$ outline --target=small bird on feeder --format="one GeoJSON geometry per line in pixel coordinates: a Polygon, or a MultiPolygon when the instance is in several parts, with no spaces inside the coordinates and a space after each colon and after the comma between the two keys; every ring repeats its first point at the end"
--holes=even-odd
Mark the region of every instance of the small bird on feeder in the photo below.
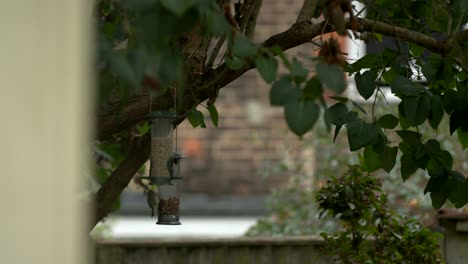
{"type": "Polygon", "coordinates": [[[150,207],[151,211],[151,217],[155,216],[154,215],[154,210],[156,206],[156,192],[154,191],[155,190],[149,189],[146,194],[147,196],[146,198],[148,206],[150,207]]]}

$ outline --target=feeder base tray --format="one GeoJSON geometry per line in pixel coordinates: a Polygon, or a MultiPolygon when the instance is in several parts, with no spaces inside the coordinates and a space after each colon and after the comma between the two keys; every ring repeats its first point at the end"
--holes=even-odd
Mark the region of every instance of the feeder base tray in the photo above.
{"type": "Polygon", "coordinates": [[[179,222],[161,222],[159,221],[155,224],[162,225],[181,225],[181,223],[179,222]]]}
{"type": "Polygon", "coordinates": [[[161,225],[178,225],[182,224],[179,222],[179,216],[177,215],[159,215],[158,218],[158,220],[156,224],[161,225]]]}

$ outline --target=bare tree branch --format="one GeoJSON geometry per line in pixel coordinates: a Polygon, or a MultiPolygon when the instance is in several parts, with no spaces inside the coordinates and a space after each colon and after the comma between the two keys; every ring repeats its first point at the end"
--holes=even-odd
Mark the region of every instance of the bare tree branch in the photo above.
{"type": "Polygon", "coordinates": [[[305,21],[310,21],[312,18],[315,12],[316,8],[319,3],[319,0],[304,0],[303,6],[302,7],[297,18],[296,23],[302,22],[305,21]]]}
{"type": "Polygon", "coordinates": [[[259,0],[244,0],[244,1],[241,8],[242,19],[240,25],[239,24],[240,31],[241,33],[245,33],[245,30],[247,26],[249,20],[255,7],[255,2],[259,0]]]}
{"type": "Polygon", "coordinates": [[[220,50],[226,39],[226,35],[222,35],[217,41],[209,57],[208,61],[206,65],[206,69],[211,69],[215,60],[216,60],[218,54],[220,50]]]}
{"type": "Polygon", "coordinates": [[[245,33],[245,36],[251,40],[253,40],[255,31],[255,29],[257,22],[257,18],[260,10],[263,3],[263,0],[258,0],[253,3],[253,5],[252,12],[247,22],[245,33]]]}
{"type": "Polygon", "coordinates": [[[445,42],[438,41],[436,39],[418,32],[410,30],[405,28],[394,26],[381,22],[367,19],[357,18],[358,22],[358,31],[363,32],[373,32],[378,33],[389,36],[394,36],[399,38],[399,40],[406,41],[416,44],[438,54],[445,55],[447,54],[450,48],[445,42]]]}

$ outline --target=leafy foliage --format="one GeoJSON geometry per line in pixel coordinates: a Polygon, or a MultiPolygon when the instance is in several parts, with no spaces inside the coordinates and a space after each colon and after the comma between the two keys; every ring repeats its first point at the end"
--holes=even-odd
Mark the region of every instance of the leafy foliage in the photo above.
{"type": "MultiPolygon", "coordinates": [[[[172,84],[177,83],[182,86],[183,63],[184,55],[180,53],[181,47],[181,37],[191,31],[196,26],[202,26],[201,34],[218,36],[229,32],[229,26],[215,1],[203,0],[179,1],[157,0],[140,0],[136,1],[126,0],[117,1],[109,0],[101,0],[98,5],[99,49],[100,91],[102,103],[107,101],[111,92],[118,91],[120,96],[125,99],[132,94],[141,92],[140,87],[152,88],[156,96],[164,94],[172,84]]],[[[250,55],[252,47],[246,47],[245,41],[239,40],[235,46],[240,55],[250,55]]],[[[238,69],[242,68],[242,60],[238,59],[231,59],[231,67],[238,69]]]]}
{"type": "MultiPolygon", "coordinates": [[[[403,180],[408,180],[418,171],[425,171],[430,178],[424,191],[430,193],[435,208],[445,205],[447,200],[460,208],[468,202],[464,191],[468,180],[453,164],[454,159],[437,138],[421,128],[427,123],[436,131],[444,119],[449,119],[449,134],[457,133],[460,145],[465,149],[468,145],[468,63],[468,43],[457,43],[459,33],[468,21],[468,7],[465,0],[444,1],[440,0],[389,1],[381,0],[366,2],[366,17],[380,21],[387,25],[396,26],[431,37],[447,39],[437,44],[453,44],[452,49],[446,50],[422,43],[408,43],[393,35],[394,48],[381,48],[374,54],[369,54],[350,64],[321,57],[312,57],[313,68],[305,67],[299,58],[290,58],[278,47],[268,48],[253,42],[251,37],[229,21],[223,5],[227,1],[203,0],[99,0],[97,9],[98,43],[97,59],[99,74],[99,109],[105,109],[114,103],[116,96],[123,105],[137,95],[150,93],[155,99],[167,95],[192,95],[183,91],[187,85],[187,75],[203,75],[212,69],[189,69],[194,51],[182,49],[192,38],[227,39],[226,51],[220,62],[223,72],[239,73],[254,66],[265,81],[271,85],[270,100],[272,106],[284,108],[285,119],[291,131],[302,138],[314,128],[322,117],[326,127],[334,129],[333,139],[337,140],[340,133],[345,127],[350,150],[361,155],[364,169],[369,172],[381,169],[390,173],[401,159],[400,173],[403,180]],[[354,78],[359,93],[363,99],[374,99],[374,105],[382,92],[382,85],[391,86],[391,92],[400,99],[398,109],[377,115],[374,110],[367,111],[358,103],[346,97],[347,75],[354,78]],[[327,106],[326,90],[334,94],[330,98],[338,102],[327,106]],[[284,65],[284,71],[280,71],[278,60],[284,65]],[[395,132],[400,138],[390,140],[395,132]]],[[[201,102],[196,98],[190,98],[193,105],[188,106],[183,114],[194,127],[206,127],[204,114],[196,108],[201,102]]],[[[373,32],[356,33],[354,37],[376,42],[380,47],[383,36],[373,32]]],[[[214,104],[208,104],[207,108],[214,126],[218,124],[218,112],[214,104]]],[[[123,143],[132,128],[124,127],[112,140],[123,143]]],[[[326,6],[319,6],[313,16],[317,18],[326,6]]],[[[110,174],[97,171],[103,179],[110,174]]],[[[203,55],[207,57],[209,41],[203,55]]]]}
{"type": "Polygon", "coordinates": [[[363,175],[358,166],[353,166],[344,176],[327,180],[327,185],[318,192],[316,196],[320,209],[343,221],[345,230],[335,235],[320,234],[327,242],[325,251],[341,263],[441,263],[441,257],[438,242],[438,235],[420,226],[416,221],[399,216],[388,209],[386,196],[382,192],[380,182],[374,177],[367,175],[363,175]]]}
{"type": "MultiPolygon", "coordinates": [[[[315,156],[315,168],[312,174],[303,168],[303,164],[311,161],[298,158],[292,158],[293,164],[289,160],[284,160],[279,163],[269,163],[261,175],[268,175],[279,171],[288,173],[291,177],[285,186],[278,187],[271,192],[267,200],[267,211],[266,216],[257,221],[256,225],[250,228],[247,234],[249,236],[315,235],[324,232],[333,234],[342,229],[340,223],[329,215],[325,214],[318,220],[320,212],[314,197],[316,193],[325,183],[329,179],[345,173],[348,168],[342,164],[361,164],[362,170],[371,171],[362,155],[352,155],[345,137],[338,137],[332,145],[330,134],[325,128],[323,123],[318,123],[313,134],[304,137],[302,149],[306,151],[311,149],[320,154],[315,156]]],[[[419,170],[401,186],[400,166],[400,157],[396,157],[394,169],[389,172],[379,169],[372,173],[374,178],[381,179],[383,192],[387,195],[387,207],[401,216],[414,218],[425,226],[432,224],[434,212],[429,195],[423,195],[424,188],[429,178],[425,172],[419,170]]],[[[444,119],[440,126],[440,132],[434,132],[444,148],[449,150],[454,156],[465,157],[454,161],[454,167],[465,172],[467,166],[466,157],[467,153],[458,145],[456,138],[449,136],[448,127],[448,120],[444,119]]],[[[377,105],[376,114],[381,115],[395,108],[390,105],[377,105]]],[[[424,133],[432,134],[432,129],[426,124],[419,129],[424,133]]],[[[289,157],[295,154],[285,147],[285,156],[289,157]]],[[[390,135],[389,140],[396,141],[399,137],[395,133],[390,135]]],[[[291,140],[285,138],[283,145],[290,146],[291,140]]],[[[363,105],[365,111],[370,111],[371,105],[363,105]]],[[[392,151],[397,151],[395,145],[392,151]]]]}

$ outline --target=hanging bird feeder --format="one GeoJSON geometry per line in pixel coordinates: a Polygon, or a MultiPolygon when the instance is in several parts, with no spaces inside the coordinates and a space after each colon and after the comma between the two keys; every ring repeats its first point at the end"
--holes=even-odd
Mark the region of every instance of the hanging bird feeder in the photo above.
{"type": "MultiPolygon", "coordinates": [[[[158,204],[157,208],[158,218],[157,224],[166,225],[180,225],[179,218],[179,199],[180,185],[179,180],[183,179],[180,174],[180,162],[184,157],[180,154],[174,151],[177,147],[174,148],[174,140],[173,134],[174,122],[177,113],[165,111],[159,112],[151,112],[150,117],[152,120],[151,140],[150,173],[150,177],[141,177],[144,179],[149,179],[151,185],[157,185],[158,200],[158,204]]],[[[175,140],[177,142],[177,137],[175,140]]]]}

